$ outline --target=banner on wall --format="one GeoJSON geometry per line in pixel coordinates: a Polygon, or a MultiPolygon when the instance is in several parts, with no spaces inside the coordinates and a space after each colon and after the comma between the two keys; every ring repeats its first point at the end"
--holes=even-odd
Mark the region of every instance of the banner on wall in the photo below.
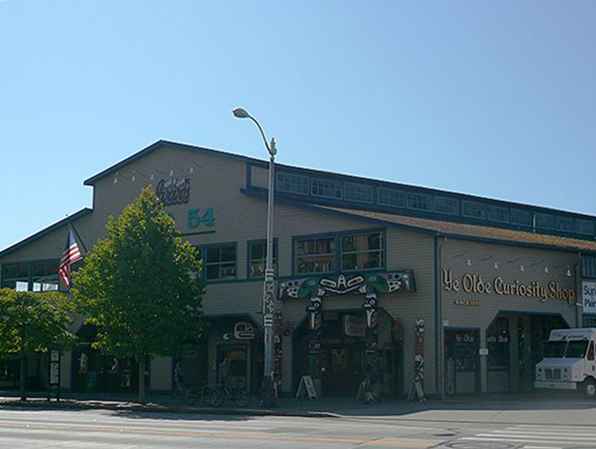
{"type": "Polygon", "coordinates": [[[582,284],[583,310],[583,314],[596,314],[596,282],[592,282],[584,281],[582,284]]]}

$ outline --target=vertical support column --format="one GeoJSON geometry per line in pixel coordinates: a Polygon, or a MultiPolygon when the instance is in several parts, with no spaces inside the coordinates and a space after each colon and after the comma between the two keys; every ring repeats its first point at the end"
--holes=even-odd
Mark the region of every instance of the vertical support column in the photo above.
{"type": "Polygon", "coordinates": [[[509,328],[510,338],[509,342],[510,348],[510,392],[519,392],[519,382],[520,378],[519,361],[519,334],[518,317],[514,316],[509,318],[509,328]]]}
{"type": "MultiPolygon", "coordinates": [[[[485,355],[480,355],[480,389],[481,393],[488,393],[488,357],[485,355]]],[[[480,329],[480,343],[479,348],[487,348],[486,333],[486,329],[480,329]]]]}

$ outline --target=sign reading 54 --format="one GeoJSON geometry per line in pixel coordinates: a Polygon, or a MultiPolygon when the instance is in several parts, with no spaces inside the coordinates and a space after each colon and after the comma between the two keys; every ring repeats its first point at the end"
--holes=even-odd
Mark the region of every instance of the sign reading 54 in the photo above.
{"type": "Polygon", "coordinates": [[[191,229],[195,229],[201,227],[215,227],[215,217],[214,213],[213,208],[208,208],[204,209],[198,208],[188,209],[188,227],[191,229]]]}

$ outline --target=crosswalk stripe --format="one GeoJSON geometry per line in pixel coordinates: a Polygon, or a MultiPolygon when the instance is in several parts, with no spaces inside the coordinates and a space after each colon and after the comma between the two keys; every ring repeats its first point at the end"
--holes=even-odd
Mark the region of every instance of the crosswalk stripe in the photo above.
{"type": "MultiPolygon", "coordinates": [[[[490,433],[495,434],[506,434],[526,436],[527,435],[550,436],[556,436],[567,435],[567,432],[544,431],[534,432],[529,431],[513,430],[497,430],[490,433]]],[[[584,433],[577,433],[569,433],[570,436],[577,437],[590,437],[596,439],[596,432],[584,433]]]]}
{"type": "Polygon", "coordinates": [[[528,438],[544,440],[558,439],[560,440],[563,438],[570,441],[582,441],[595,442],[596,440],[593,436],[583,437],[575,436],[571,436],[563,435],[559,434],[559,438],[555,435],[544,436],[536,434],[522,434],[500,433],[494,433],[480,433],[475,436],[482,437],[493,437],[491,436],[502,438],[528,438]]]}
{"type": "MultiPolygon", "coordinates": [[[[528,443],[532,443],[543,444],[548,443],[569,445],[569,441],[560,439],[554,440],[542,440],[527,438],[514,438],[492,437],[466,437],[459,439],[462,440],[468,441],[491,442],[507,442],[528,443]]],[[[595,447],[593,441],[580,442],[573,442],[576,447],[581,447],[587,444],[591,444],[591,448],[595,447]]],[[[553,447],[549,446],[549,449],[554,449],[553,447]]]]}

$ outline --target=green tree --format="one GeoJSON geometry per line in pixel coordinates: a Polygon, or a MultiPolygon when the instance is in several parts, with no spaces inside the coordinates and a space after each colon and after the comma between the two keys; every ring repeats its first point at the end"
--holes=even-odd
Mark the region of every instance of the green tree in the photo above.
{"type": "Polygon", "coordinates": [[[106,227],[107,237],[97,243],[85,258],[83,267],[74,274],[73,293],[80,312],[97,328],[97,339],[94,343],[95,348],[120,357],[133,357],[137,360],[139,371],[139,402],[145,402],[145,361],[152,355],[174,355],[183,343],[199,340],[204,326],[201,308],[201,299],[203,288],[200,278],[201,264],[197,250],[179,235],[173,220],[167,213],[163,205],[150,187],[146,187],[135,201],[125,208],[118,218],[110,218],[106,227]]]}
{"type": "Polygon", "coordinates": [[[15,354],[20,354],[20,390],[21,400],[26,400],[25,387],[26,365],[26,355],[35,352],[46,352],[55,347],[63,349],[73,343],[75,336],[70,332],[72,303],[63,293],[55,292],[40,293],[26,292],[21,292],[10,289],[0,289],[0,353],[4,355],[15,354]]]}

